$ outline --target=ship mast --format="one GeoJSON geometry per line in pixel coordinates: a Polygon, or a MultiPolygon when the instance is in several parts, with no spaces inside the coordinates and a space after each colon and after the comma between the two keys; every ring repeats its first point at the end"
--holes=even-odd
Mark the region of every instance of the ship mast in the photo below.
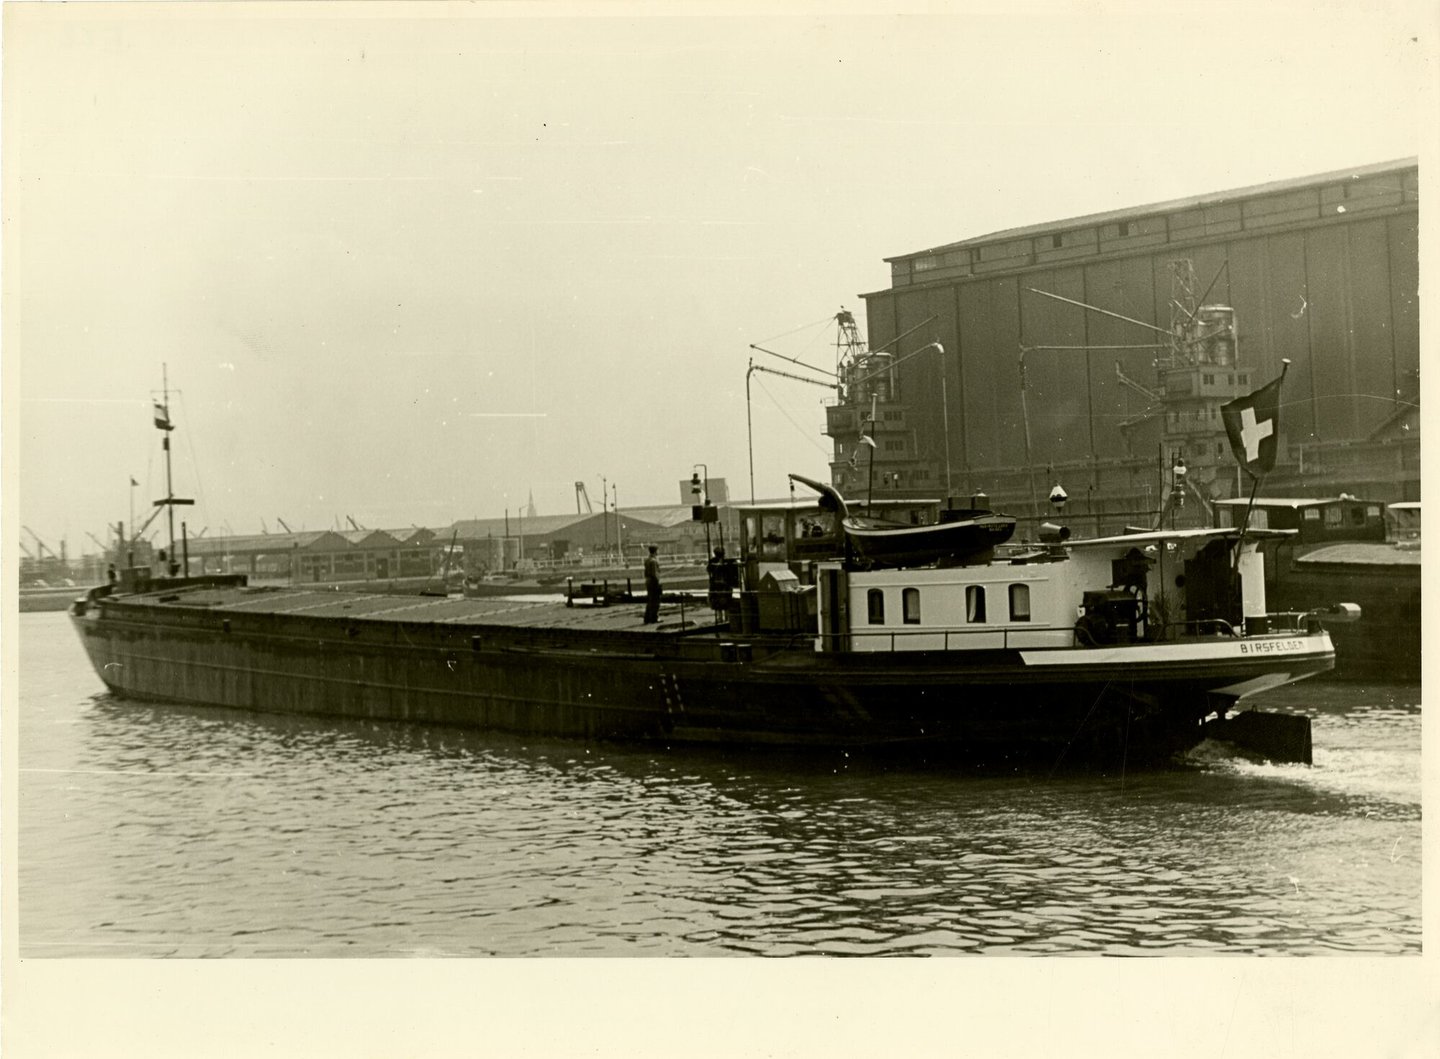
{"type": "Polygon", "coordinates": [[[162,447],[165,455],[166,475],[166,497],[155,502],[155,506],[165,506],[167,510],[168,534],[168,565],[166,573],[176,564],[174,521],[174,505],[194,505],[194,499],[175,497],[173,487],[170,435],[175,429],[169,413],[168,365],[162,363],[162,401],[157,404],[154,413],[154,425],[163,432],[162,447]]]}

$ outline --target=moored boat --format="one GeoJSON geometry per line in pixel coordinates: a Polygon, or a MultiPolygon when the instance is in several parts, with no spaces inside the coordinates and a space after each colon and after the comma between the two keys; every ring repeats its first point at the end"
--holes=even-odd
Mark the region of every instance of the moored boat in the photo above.
{"type": "MultiPolygon", "coordinates": [[[[1421,671],[1421,504],[1417,501],[1387,504],[1343,495],[1325,498],[1255,498],[1251,521],[1253,525],[1292,530],[1292,534],[1263,542],[1267,599],[1279,610],[1307,610],[1324,606],[1326,601],[1342,599],[1358,604],[1364,616],[1358,622],[1337,622],[1321,614],[1338,652],[1333,676],[1345,679],[1418,679],[1421,671]]],[[[1243,501],[1223,500],[1215,504],[1220,525],[1238,524],[1243,514],[1243,501]]]]}

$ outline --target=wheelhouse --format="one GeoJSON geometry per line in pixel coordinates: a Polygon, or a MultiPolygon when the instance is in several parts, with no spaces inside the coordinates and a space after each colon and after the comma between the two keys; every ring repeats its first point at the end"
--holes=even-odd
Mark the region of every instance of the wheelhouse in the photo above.
{"type": "MultiPolygon", "coordinates": [[[[844,537],[838,513],[827,509],[815,498],[773,501],[761,504],[737,506],[741,521],[741,556],[747,588],[758,586],[766,573],[786,568],[804,584],[814,584],[813,563],[840,558],[844,550],[844,537]]],[[[937,499],[875,501],[864,509],[888,520],[913,525],[935,524],[940,505],[937,499]]]]}
{"type": "Polygon", "coordinates": [[[843,562],[827,561],[817,564],[817,650],[867,652],[998,650],[1164,642],[1264,631],[1268,628],[1261,541],[1293,535],[1285,531],[1248,531],[1242,541],[1238,530],[1177,530],[1076,541],[1016,553],[1003,560],[982,565],[861,571],[846,568],[843,562]]]}

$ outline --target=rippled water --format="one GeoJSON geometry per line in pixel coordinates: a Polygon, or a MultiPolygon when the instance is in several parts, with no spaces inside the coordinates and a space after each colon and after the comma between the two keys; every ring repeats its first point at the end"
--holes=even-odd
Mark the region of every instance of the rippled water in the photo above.
{"type": "Polygon", "coordinates": [[[19,939],[21,956],[364,956],[1103,953],[1418,953],[1421,942],[1420,712],[1418,687],[1302,684],[1271,697],[1314,717],[1315,766],[1258,765],[1207,743],[1174,768],[1113,775],[960,776],[944,769],[850,757],[633,748],[513,739],[453,730],[270,717],[122,702],[105,696],[61,613],[20,616],[19,939]]]}

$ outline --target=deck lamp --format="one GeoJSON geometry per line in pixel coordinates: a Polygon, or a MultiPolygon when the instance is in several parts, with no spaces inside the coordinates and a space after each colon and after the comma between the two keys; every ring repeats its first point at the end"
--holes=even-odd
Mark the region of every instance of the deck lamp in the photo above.
{"type": "Polygon", "coordinates": [[[706,555],[710,554],[710,524],[718,522],[718,510],[710,503],[708,495],[708,466],[703,463],[693,465],[691,481],[692,498],[697,502],[692,505],[692,520],[704,523],[706,542],[706,555]],[[705,473],[702,479],[701,470],[705,473]]]}

